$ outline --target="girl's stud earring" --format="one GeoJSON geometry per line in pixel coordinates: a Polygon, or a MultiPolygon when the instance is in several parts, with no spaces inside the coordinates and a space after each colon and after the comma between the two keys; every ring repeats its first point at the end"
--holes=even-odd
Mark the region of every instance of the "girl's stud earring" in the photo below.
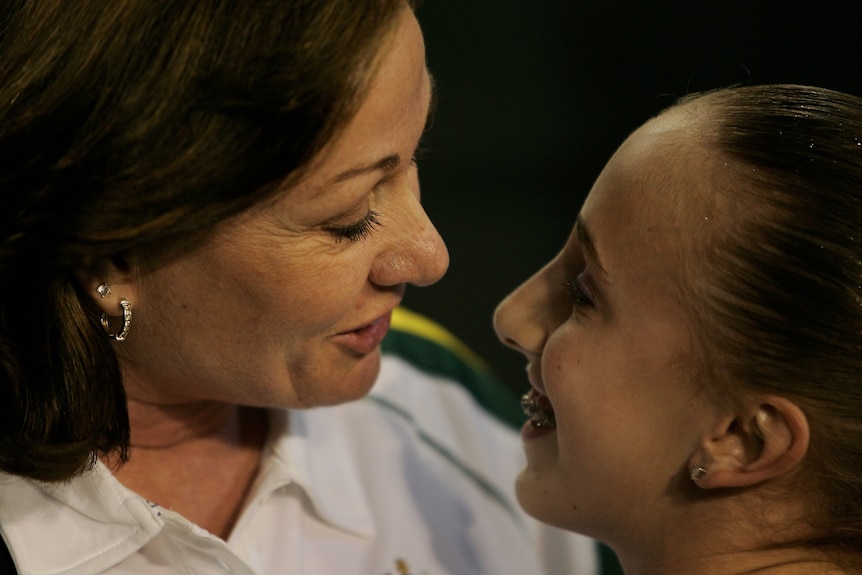
{"type": "Polygon", "coordinates": [[[690,477],[692,481],[697,482],[701,479],[707,474],[708,470],[704,467],[700,465],[693,465],[690,469],[690,477]]]}

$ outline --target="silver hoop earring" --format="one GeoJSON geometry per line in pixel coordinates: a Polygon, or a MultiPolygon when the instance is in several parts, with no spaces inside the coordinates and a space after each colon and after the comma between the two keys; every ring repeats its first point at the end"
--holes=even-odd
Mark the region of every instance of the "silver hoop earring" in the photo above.
{"type": "Polygon", "coordinates": [[[701,479],[707,474],[708,470],[704,467],[700,465],[692,465],[690,469],[690,477],[692,481],[697,482],[701,479]]]}
{"type": "Polygon", "coordinates": [[[121,330],[117,333],[112,333],[109,323],[109,317],[106,313],[102,312],[100,318],[101,325],[108,337],[116,341],[123,341],[126,337],[129,331],[132,317],[132,312],[131,303],[125,299],[120,299],[119,304],[122,308],[122,318],[123,324],[121,330]]]}

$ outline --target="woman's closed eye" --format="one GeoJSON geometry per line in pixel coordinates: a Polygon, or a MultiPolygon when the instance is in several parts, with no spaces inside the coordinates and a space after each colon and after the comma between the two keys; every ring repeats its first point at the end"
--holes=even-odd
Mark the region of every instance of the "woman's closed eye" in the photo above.
{"type": "Polygon", "coordinates": [[[363,218],[357,222],[345,225],[331,225],[325,229],[338,241],[345,239],[352,242],[366,239],[380,223],[378,218],[380,214],[370,209],[363,218]]]}

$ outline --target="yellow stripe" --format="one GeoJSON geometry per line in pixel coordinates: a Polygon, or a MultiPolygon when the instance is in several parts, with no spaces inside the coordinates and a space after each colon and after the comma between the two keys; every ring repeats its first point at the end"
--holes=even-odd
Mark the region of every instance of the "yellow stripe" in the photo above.
{"type": "Polygon", "coordinates": [[[403,307],[398,307],[393,310],[391,322],[392,329],[414,335],[434,342],[450,351],[473,368],[483,371],[490,371],[489,367],[485,361],[444,327],[426,317],[411,311],[403,307]]]}

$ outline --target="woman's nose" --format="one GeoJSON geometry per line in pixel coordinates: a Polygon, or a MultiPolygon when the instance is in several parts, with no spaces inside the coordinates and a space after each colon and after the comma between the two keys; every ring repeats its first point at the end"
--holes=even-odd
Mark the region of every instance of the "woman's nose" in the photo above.
{"type": "Polygon", "coordinates": [[[419,286],[431,285],[442,278],[449,266],[449,255],[445,243],[420,204],[418,197],[412,195],[407,205],[389,220],[398,220],[390,225],[399,227],[396,233],[391,233],[387,247],[377,256],[371,271],[371,281],[377,285],[386,286],[408,283],[419,286]]]}

